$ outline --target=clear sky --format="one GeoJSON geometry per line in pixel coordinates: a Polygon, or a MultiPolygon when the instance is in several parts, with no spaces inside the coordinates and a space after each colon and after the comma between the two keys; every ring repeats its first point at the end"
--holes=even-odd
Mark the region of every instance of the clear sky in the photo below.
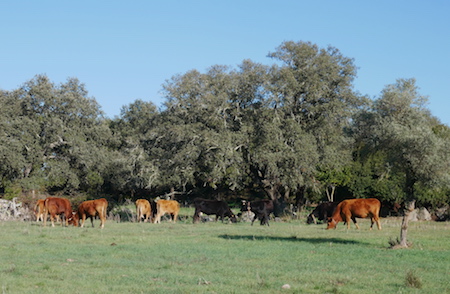
{"type": "Polygon", "coordinates": [[[0,89],[14,90],[38,74],[45,74],[56,84],[63,83],[70,77],[75,77],[85,84],[90,96],[95,98],[109,118],[120,115],[121,108],[139,99],[152,102],[159,107],[165,101],[160,92],[163,83],[173,76],[194,69],[204,72],[212,65],[236,66],[246,59],[269,65],[275,62],[266,56],[285,41],[309,41],[323,47],[330,45],[339,49],[344,56],[354,58],[358,71],[358,76],[354,83],[355,90],[376,98],[387,84],[394,84],[398,78],[416,78],[421,94],[429,97],[428,109],[444,123],[450,125],[450,0],[383,0],[375,1],[347,0],[338,1],[236,0],[219,1],[211,0],[131,0],[127,1],[105,0],[0,0],[0,89]]]}

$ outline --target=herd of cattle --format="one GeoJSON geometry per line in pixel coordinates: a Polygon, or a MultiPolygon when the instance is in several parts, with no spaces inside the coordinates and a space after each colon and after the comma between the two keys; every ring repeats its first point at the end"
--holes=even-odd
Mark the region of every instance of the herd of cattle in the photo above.
{"type": "MultiPolygon", "coordinates": [[[[374,198],[368,199],[350,199],[339,202],[327,202],[319,204],[308,216],[307,223],[317,223],[317,220],[328,221],[327,229],[335,228],[339,222],[344,222],[350,229],[350,220],[352,220],[358,230],[360,228],[355,218],[370,218],[371,222],[371,230],[375,222],[380,231],[381,227],[379,216],[381,205],[380,201],[374,198]]],[[[42,220],[45,227],[49,215],[53,228],[55,219],[64,214],[65,226],[74,225],[83,227],[87,216],[91,219],[92,228],[94,227],[93,218],[98,216],[101,222],[100,227],[104,228],[108,203],[105,198],[85,201],[81,203],[76,211],[73,211],[69,200],[65,198],[53,197],[49,197],[44,200],[38,200],[34,209],[37,220],[42,220]]],[[[170,220],[176,223],[181,205],[176,200],[159,200],[154,203],[144,199],[139,199],[135,201],[136,209],[136,213],[138,221],[160,223],[161,217],[167,214],[170,215],[170,220]]],[[[236,216],[225,201],[196,198],[194,201],[195,212],[193,218],[194,223],[198,223],[202,213],[208,215],[215,215],[215,220],[221,219],[222,223],[226,217],[232,222],[237,222],[236,216]]],[[[256,219],[260,219],[260,224],[269,226],[269,219],[274,210],[274,204],[272,200],[259,200],[257,201],[244,201],[240,212],[251,212],[255,215],[252,220],[251,226],[256,219]]]]}

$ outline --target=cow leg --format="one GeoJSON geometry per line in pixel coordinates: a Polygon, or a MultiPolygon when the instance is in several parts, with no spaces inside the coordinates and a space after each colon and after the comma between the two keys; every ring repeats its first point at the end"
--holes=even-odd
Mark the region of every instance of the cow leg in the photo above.
{"type": "Polygon", "coordinates": [[[72,216],[72,215],[68,213],[64,213],[65,217],[65,226],[68,227],[69,227],[69,220],[72,216]]]}
{"type": "Polygon", "coordinates": [[[257,217],[256,212],[254,216],[254,217],[251,223],[252,227],[253,225],[253,224],[257,217]]]}
{"type": "Polygon", "coordinates": [[[160,223],[160,221],[161,215],[159,211],[158,212],[156,215],[154,222],[156,225],[156,223],[160,223]]]}
{"type": "Polygon", "coordinates": [[[370,217],[371,225],[369,229],[370,230],[372,230],[374,222],[373,217],[370,217]]]}
{"type": "Polygon", "coordinates": [[[103,230],[104,226],[104,225],[106,221],[106,216],[102,214],[100,215],[99,216],[101,221],[100,228],[102,228],[103,230]]]}
{"type": "Polygon", "coordinates": [[[101,209],[100,208],[100,212],[99,210],[98,213],[100,220],[100,228],[103,229],[104,227],[104,225],[106,221],[106,208],[105,210],[101,209]]]}
{"type": "Polygon", "coordinates": [[[86,219],[86,215],[84,214],[82,214],[81,225],[80,227],[83,228],[84,226],[85,221],[86,219]]]}
{"type": "Polygon", "coordinates": [[[48,213],[48,211],[45,211],[44,214],[43,226],[45,227],[46,225],[48,213]]]}
{"type": "Polygon", "coordinates": [[[93,229],[94,228],[93,217],[91,214],[90,218],[93,229]]]}
{"type": "MultiPolygon", "coordinates": [[[[355,217],[352,217],[352,220],[355,225],[357,229],[361,229],[360,228],[357,222],[355,217]]],[[[348,229],[350,229],[350,222],[348,222],[348,229]]]]}
{"type": "Polygon", "coordinates": [[[345,218],[344,224],[348,225],[347,226],[348,231],[350,228],[350,217],[349,219],[346,215],[345,218]]]}
{"type": "Polygon", "coordinates": [[[50,218],[52,225],[52,227],[55,227],[54,222],[55,215],[53,213],[52,215],[51,213],[50,218]]]}
{"type": "Polygon", "coordinates": [[[173,219],[174,223],[176,223],[178,216],[178,212],[177,212],[173,214],[173,219]]]}
{"type": "Polygon", "coordinates": [[[194,224],[199,222],[200,215],[200,211],[196,209],[193,217],[193,222],[194,224]]]}
{"type": "MultiPolygon", "coordinates": [[[[379,230],[381,230],[381,225],[379,217],[374,217],[374,221],[376,222],[378,229],[379,230]]],[[[373,222],[372,220],[372,224],[373,226],[373,222]]]]}

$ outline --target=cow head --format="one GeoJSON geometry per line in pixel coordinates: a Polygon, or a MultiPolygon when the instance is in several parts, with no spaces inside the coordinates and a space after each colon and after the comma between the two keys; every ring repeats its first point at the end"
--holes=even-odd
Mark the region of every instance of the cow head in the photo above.
{"type": "Polygon", "coordinates": [[[244,212],[251,211],[251,203],[250,201],[242,200],[242,202],[241,211],[244,212]]]}
{"type": "Polygon", "coordinates": [[[237,220],[236,216],[232,213],[229,218],[230,218],[230,219],[232,223],[236,223],[237,221],[237,220]]]}
{"type": "Polygon", "coordinates": [[[78,227],[78,223],[79,219],[78,213],[74,212],[73,211],[71,216],[69,216],[68,221],[69,225],[72,224],[74,225],[72,226],[78,227]]]}
{"type": "Polygon", "coordinates": [[[317,224],[317,221],[313,213],[312,213],[308,215],[307,220],[307,224],[313,224],[311,223],[317,224]]]}
{"type": "Polygon", "coordinates": [[[335,229],[337,224],[337,223],[332,217],[328,217],[328,224],[326,229],[328,230],[329,229],[335,229]]]}

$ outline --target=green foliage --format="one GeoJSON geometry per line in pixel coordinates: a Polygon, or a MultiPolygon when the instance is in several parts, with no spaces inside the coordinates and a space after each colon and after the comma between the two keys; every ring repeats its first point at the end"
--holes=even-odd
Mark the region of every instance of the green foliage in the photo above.
{"type": "Polygon", "coordinates": [[[419,196],[416,192],[416,185],[432,187],[436,186],[449,185],[449,156],[448,145],[450,141],[444,139],[436,133],[437,128],[436,120],[432,118],[425,107],[426,97],[420,95],[413,79],[408,80],[398,80],[396,84],[390,85],[385,88],[380,99],[376,100],[371,111],[363,110],[355,121],[354,132],[359,143],[363,147],[359,150],[362,161],[370,162],[380,162],[381,174],[378,172],[379,177],[386,175],[395,180],[390,184],[384,180],[380,192],[386,192],[396,186],[402,186],[404,198],[415,199],[419,196]]]}
{"type": "Polygon", "coordinates": [[[306,201],[322,201],[329,190],[335,188],[340,197],[375,197],[388,202],[400,202],[406,198],[416,197],[420,205],[435,206],[448,202],[450,177],[450,128],[431,116],[426,106],[426,97],[420,95],[414,79],[404,79],[386,87],[379,98],[371,100],[358,94],[352,85],[357,73],[354,60],[344,56],[334,47],[321,48],[313,43],[286,41],[267,56],[276,62],[268,66],[245,60],[235,68],[215,64],[202,73],[195,69],[169,78],[163,86],[163,93],[166,99],[163,108],[159,109],[152,103],[139,100],[123,107],[119,118],[105,119],[95,99],[89,96],[85,86],[74,77],[57,86],[44,75],[38,75],[13,92],[0,91],[0,193],[13,183],[23,189],[68,194],[85,193],[89,195],[108,194],[117,199],[143,197],[175,190],[194,197],[192,191],[204,192],[209,197],[223,197],[218,194],[251,197],[263,194],[275,200],[300,205],[306,201]]]}
{"type": "Polygon", "coordinates": [[[39,75],[25,83],[20,89],[2,94],[2,105],[6,105],[10,102],[0,123],[5,127],[3,133],[5,142],[0,151],[5,159],[6,169],[2,171],[4,176],[13,181],[19,181],[24,189],[34,189],[52,191],[76,191],[87,184],[86,177],[91,170],[100,171],[105,167],[108,152],[106,148],[111,135],[109,128],[105,121],[101,119],[101,112],[95,100],[87,96],[87,91],[77,79],[72,78],[60,85],[55,85],[44,75],[39,75]]]}
{"type": "Polygon", "coordinates": [[[22,192],[22,188],[18,185],[13,185],[9,184],[11,185],[7,185],[5,189],[4,199],[8,200],[12,200],[12,199],[20,196],[22,192]]]}

